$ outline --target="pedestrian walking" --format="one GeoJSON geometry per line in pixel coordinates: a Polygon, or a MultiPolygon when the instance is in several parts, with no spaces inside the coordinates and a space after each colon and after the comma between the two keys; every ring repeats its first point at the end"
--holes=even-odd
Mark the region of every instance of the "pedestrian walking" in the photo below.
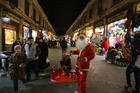
{"type": "Polygon", "coordinates": [[[127,68],[126,71],[126,75],[127,85],[124,87],[128,89],[132,87],[131,82],[131,76],[129,76],[133,73],[134,73],[135,81],[135,88],[134,93],[139,93],[140,89],[139,90],[140,86],[140,60],[139,62],[140,58],[139,59],[140,55],[140,47],[138,43],[140,42],[140,37],[138,38],[136,38],[136,35],[133,42],[131,42],[131,56],[130,63],[127,68]]]}
{"type": "Polygon", "coordinates": [[[65,52],[67,48],[67,40],[66,42],[65,37],[63,37],[63,40],[60,40],[60,45],[62,49],[62,56],[64,52],[65,52]]]}
{"type": "Polygon", "coordinates": [[[48,46],[46,42],[45,44],[45,42],[41,37],[39,40],[39,47],[40,51],[39,56],[39,70],[41,71],[45,70],[43,69],[49,66],[49,63],[48,65],[46,61],[48,57],[48,46]]]}
{"type": "Polygon", "coordinates": [[[39,46],[37,42],[37,39],[35,43],[33,39],[31,39],[31,43],[32,43],[30,50],[30,54],[31,54],[33,61],[32,59],[32,63],[31,70],[35,73],[36,79],[38,79],[39,69],[39,62],[38,64],[39,55],[40,51],[39,46]]]}
{"type": "Polygon", "coordinates": [[[35,42],[34,42],[33,38],[29,38],[27,44],[25,46],[25,52],[27,56],[28,60],[28,63],[26,68],[27,80],[28,81],[32,80],[31,79],[31,71],[33,71],[36,77],[37,80],[38,78],[39,71],[38,68],[38,57],[39,59],[38,50],[38,44],[35,42]]]}
{"type": "Polygon", "coordinates": [[[24,79],[25,73],[25,67],[27,63],[27,59],[26,54],[22,53],[21,48],[21,46],[20,45],[16,45],[14,49],[15,51],[16,52],[12,54],[10,61],[9,68],[9,72],[10,76],[13,81],[14,91],[16,93],[18,93],[18,80],[21,80],[23,84],[26,82],[25,77],[24,79]]]}

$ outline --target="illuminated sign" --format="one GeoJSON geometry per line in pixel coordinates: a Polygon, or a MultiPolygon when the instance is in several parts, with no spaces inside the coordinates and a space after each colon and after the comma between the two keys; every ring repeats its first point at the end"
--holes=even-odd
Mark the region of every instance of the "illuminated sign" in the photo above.
{"type": "Polygon", "coordinates": [[[10,19],[6,17],[3,17],[2,20],[3,22],[10,23],[10,19]]]}

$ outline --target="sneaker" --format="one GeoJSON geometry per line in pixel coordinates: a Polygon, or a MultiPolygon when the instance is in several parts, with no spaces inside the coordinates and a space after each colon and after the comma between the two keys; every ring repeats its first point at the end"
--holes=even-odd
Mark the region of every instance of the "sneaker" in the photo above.
{"type": "Polygon", "coordinates": [[[32,87],[24,85],[23,84],[20,88],[20,90],[30,90],[32,87]]]}
{"type": "Polygon", "coordinates": [[[134,90],[136,89],[132,90],[133,93],[139,93],[139,90],[134,90]]]}
{"type": "Polygon", "coordinates": [[[17,93],[19,93],[19,91],[14,92],[17,93]]]}
{"type": "Polygon", "coordinates": [[[132,88],[130,87],[132,86],[128,85],[123,86],[126,88],[124,89],[132,88]]]}
{"type": "Polygon", "coordinates": [[[23,84],[21,87],[22,88],[26,88],[28,87],[23,84]]]}
{"type": "Polygon", "coordinates": [[[78,93],[78,91],[73,92],[76,93],[78,93]]]}

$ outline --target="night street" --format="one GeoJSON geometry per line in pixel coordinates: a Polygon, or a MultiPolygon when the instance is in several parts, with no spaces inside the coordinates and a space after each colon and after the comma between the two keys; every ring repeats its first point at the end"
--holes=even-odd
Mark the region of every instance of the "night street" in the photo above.
{"type": "MultiPolygon", "coordinates": [[[[107,63],[105,61],[104,56],[100,56],[96,55],[95,60],[94,58],[91,62],[91,65],[89,73],[87,80],[87,93],[125,93],[127,92],[124,92],[125,78],[125,67],[121,67],[107,63]]],[[[74,93],[74,90],[75,92],[77,88],[77,84],[76,82],[68,83],[64,83],[50,84],[49,82],[49,78],[41,80],[39,80],[28,83],[29,89],[28,88],[22,89],[21,87],[20,92],[21,93],[74,93]],[[24,92],[25,91],[27,92],[24,92]]],[[[52,67],[52,65],[60,66],[59,62],[61,59],[61,51],[60,47],[59,49],[53,48],[55,49],[49,49],[49,59],[52,67]]],[[[12,82],[9,78],[3,77],[1,78],[0,79],[0,84],[1,84],[0,88],[0,92],[3,93],[9,93],[7,92],[13,93],[12,90],[12,82]]],[[[73,56],[71,57],[73,69],[75,66],[75,60],[76,56],[73,56]]],[[[74,48],[69,48],[68,51],[70,50],[74,50],[74,48]]],[[[51,73],[50,71],[49,69],[49,73],[51,73]]]]}
{"type": "Polygon", "coordinates": [[[0,93],[140,93],[140,0],[0,0],[0,93]]]}

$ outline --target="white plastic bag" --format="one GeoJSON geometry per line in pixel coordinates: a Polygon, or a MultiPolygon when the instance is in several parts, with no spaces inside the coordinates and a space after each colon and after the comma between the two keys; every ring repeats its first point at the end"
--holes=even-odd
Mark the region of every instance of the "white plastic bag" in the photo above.
{"type": "Polygon", "coordinates": [[[51,62],[50,61],[47,57],[46,62],[47,63],[51,62]]]}

